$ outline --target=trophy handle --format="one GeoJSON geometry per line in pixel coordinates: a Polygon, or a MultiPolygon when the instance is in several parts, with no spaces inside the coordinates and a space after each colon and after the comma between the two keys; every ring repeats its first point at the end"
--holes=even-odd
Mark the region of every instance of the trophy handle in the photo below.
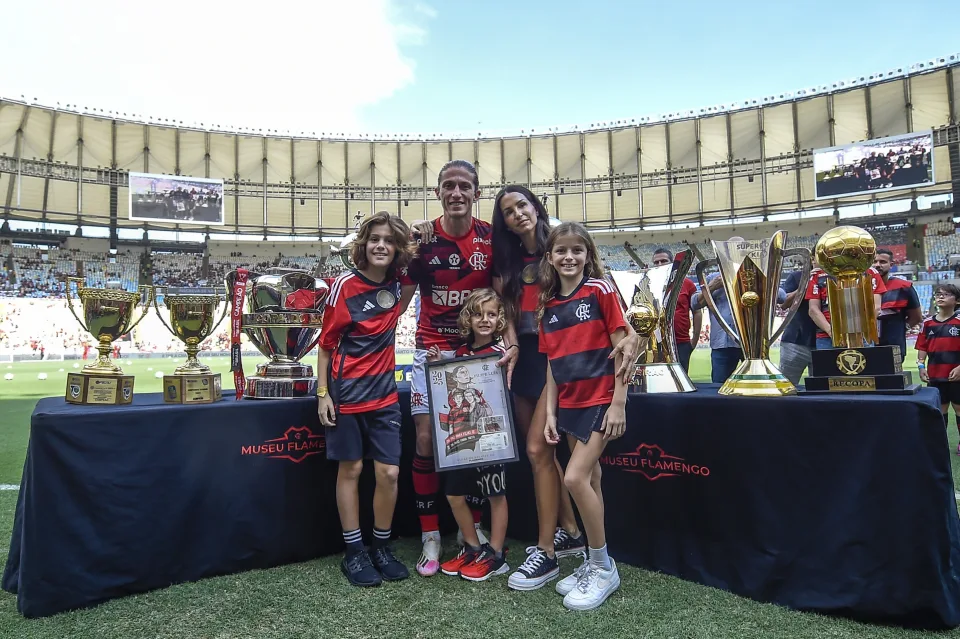
{"type": "Polygon", "coordinates": [[[801,294],[796,295],[786,316],[780,326],[770,338],[769,344],[773,344],[780,337],[789,323],[794,317],[805,296],[805,290],[808,283],[812,267],[812,262],[809,249],[805,248],[792,248],[783,251],[783,257],[798,256],[806,258],[801,269],[800,283],[797,292],[801,294]]]}
{"type": "Polygon", "coordinates": [[[231,305],[231,297],[228,290],[224,300],[225,304],[223,312],[221,316],[214,326],[211,330],[210,335],[214,334],[229,312],[231,305]]]}
{"type": "Polygon", "coordinates": [[[710,291],[706,277],[706,270],[711,267],[715,266],[719,267],[719,261],[715,258],[710,259],[698,262],[696,269],[696,274],[701,286],[700,294],[706,304],[724,331],[738,343],[743,344],[737,334],[720,314],[710,291]]]}
{"type": "Polygon", "coordinates": [[[155,287],[150,285],[141,285],[140,288],[144,297],[144,310],[141,315],[124,333],[130,333],[146,316],[149,312],[151,303],[155,300],[155,287]]]}
{"type": "MultiPolygon", "coordinates": [[[[154,307],[161,322],[168,331],[175,336],[177,336],[175,332],[171,327],[164,319],[162,314],[159,308],[158,301],[158,297],[156,294],[155,289],[152,301],[154,307]]],[[[165,298],[166,296],[166,289],[165,290],[165,298]]]]}
{"type": "Polygon", "coordinates": [[[67,277],[67,284],[65,288],[66,298],[68,304],[68,308],[83,329],[89,333],[92,333],[76,313],[74,309],[70,292],[70,283],[73,282],[77,284],[78,288],[78,295],[85,282],[84,278],[72,277],[67,277]]]}

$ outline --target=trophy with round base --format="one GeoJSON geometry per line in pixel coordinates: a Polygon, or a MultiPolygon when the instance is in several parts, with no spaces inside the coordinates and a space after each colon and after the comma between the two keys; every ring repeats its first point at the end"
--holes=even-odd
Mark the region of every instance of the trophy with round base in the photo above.
{"type": "Polygon", "coordinates": [[[229,306],[226,299],[223,312],[218,320],[214,323],[217,307],[221,298],[219,294],[164,294],[164,303],[169,313],[169,325],[164,319],[159,307],[158,296],[154,295],[154,307],[161,322],[171,333],[185,344],[186,362],[175,369],[172,375],[163,375],[163,398],[166,403],[187,404],[199,404],[212,403],[222,399],[221,374],[212,372],[208,366],[200,362],[197,357],[202,342],[214,332],[226,316],[229,306]]]}
{"type": "Polygon", "coordinates": [[[827,303],[833,348],[814,350],[811,355],[810,375],[804,379],[805,393],[864,393],[913,394],[919,389],[919,385],[912,382],[911,372],[902,370],[902,356],[899,346],[876,346],[878,339],[877,316],[873,290],[873,277],[866,272],[872,265],[876,250],[875,240],[866,230],[852,226],[840,226],[825,232],[814,248],[820,268],[827,274],[827,303]]]}
{"type": "Polygon", "coordinates": [[[94,362],[84,366],[79,373],[68,373],[65,401],[72,404],[102,405],[131,404],[133,397],[134,376],[124,375],[122,369],[109,358],[113,341],[130,332],[148,314],[152,287],[142,286],[143,293],[114,289],[89,288],[84,285],[84,278],[69,277],[67,282],[66,297],[69,309],[83,328],[98,340],[98,357],[94,362]],[[70,291],[70,283],[77,283],[77,292],[82,308],[83,320],[76,313],[70,291]],[[133,321],[134,312],[142,298],[144,302],[144,311],[137,320],[133,321]]]}
{"type": "Polygon", "coordinates": [[[650,268],[640,273],[621,271],[611,271],[610,276],[620,296],[622,305],[626,311],[626,318],[637,333],[646,340],[646,346],[638,358],[634,376],[629,386],[629,391],[643,393],[662,393],[693,392],[697,390],[679,361],[673,325],[676,307],[684,277],[692,264],[693,254],[689,251],[681,251],[675,257],[673,263],[650,268]]]}
{"type": "Polygon", "coordinates": [[[323,324],[323,308],[329,288],[324,281],[302,270],[272,268],[261,274],[239,270],[227,274],[228,291],[232,291],[232,312],[231,345],[232,362],[238,398],[261,399],[293,398],[311,396],[316,392],[317,382],[312,366],[299,361],[318,343],[323,324]],[[240,329],[269,361],[257,365],[256,375],[243,378],[239,349],[239,335],[240,329]]]}
{"type": "Polygon", "coordinates": [[[696,270],[701,286],[701,295],[722,329],[741,344],[744,360],[719,389],[721,395],[776,397],[797,394],[796,388],[769,359],[769,346],[777,340],[797,311],[803,296],[797,295],[781,325],[774,331],[774,321],[783,261],[788,256],[799,256],[803,261],[800,282],[808,282],[811,265],[810,249],[802,248],[785,249],[787,235],[786,231],[777,231],[770,240],[736,241],[711,241],[717,257],[699,262],[696,270]],[[707,269],[715,266],[719,267],[719,277],[729,301],[736,332],[718,312],[706,278],[707,269]]]}

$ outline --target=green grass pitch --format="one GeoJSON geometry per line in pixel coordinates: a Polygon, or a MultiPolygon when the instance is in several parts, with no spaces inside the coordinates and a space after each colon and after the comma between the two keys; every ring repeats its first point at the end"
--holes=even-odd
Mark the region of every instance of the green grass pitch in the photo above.
{"type": "MultiPolygon", "coordinates": [[[[0,639],[100,638],[104,639],[181,638],[199,639],[388,638],[464,638],[591,637],[617,639],[630,637],[683,638],[854,638],[888,639],[925,636],[930,634],[869,625],[792,611],[747,600],[725,592],[627,566],[621,566],[622,587],[601,609],[590,613],[567,612],[551,586],[529,594],[509,591],[504,577],[481,585],[442,576],[425,579],[415,576],[405,582],[362,591],[348,586],[339,571],[339,557],[333,556],[299,564],[203,580],[109,602],[98,607],[38,620],[25,620],[16,612],[15,597],[0,591],[0,639]]],[[[74,361],[31,363],[0,363],[0,484],[19,485],[33,407],[40,397],[63,395],[66,371],[73,370],[74,361]],[[14,374],[11,382],[1,379],[8,373],[14,374]],[[46,372],[46,381],[36,378],[46,372]]],[[[157,371],[170,373],[177,364],[169,359],[122,360],[124,371],[136,375],[135,394],[161,391],[157,371]]],[[[4,558],[9,542],[17,490],[0,490],[0,549],[4,558]]],[[[698,349],[693,356],[691,376],[697,382],[709,381],[709,349],[698,349]]],[[[402,540],[396,544],[397,554],[412,568],[419,554],[419,540],[402,540]]],[[[204,359],[231,386],[227,358],[204,359]]],[[[520,563],[526,541],[513,540],[508,561],[513,567],[520,563]]],[[[949,430],[951,450],[959,443],[952,417],[949,430]]],[[[575,569],[575,559],[562,560],[563,575],[575,569]]],[[[960,631],[935,635],[960,638],[960,631]]],[[[955,478],[960,459],[953,454],[955,478]]],[[[402,363],[410,363],[410,355],[397,358],[402,363]]],[[[914,353],[908,353],[907,364],[915,362],[914,353]]]]}

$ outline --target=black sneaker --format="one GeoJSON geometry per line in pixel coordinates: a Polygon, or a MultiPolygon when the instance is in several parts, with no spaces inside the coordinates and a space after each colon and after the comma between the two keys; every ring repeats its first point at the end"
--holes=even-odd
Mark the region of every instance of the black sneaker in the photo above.
{"type": "Polygon", "coordinates": [[[528,556],[515,572],[511,574],[508,580],[508,586],[513,589],[524,591],[536,590],[559,576],[559,563],[556,557],[550,558],[543,549],[535,546],[527,548],[528,556]]]}
{"type": "Polygon", "coordinates": [[[571,536],[564,528],[558,527],[555,533],[554,540],[554,546],[556,557],[561,558],[573,556],[581,556],[586,557],[586,541],[583,533],[576,537],[571,536]]]}
{"type": "Polygon", "coordinates": [[[374,566],[386,581],[396,581],[403,580],[409,577],[409,572],[406,566],[402,563],[393,555],[392,550],[388,544],[373,548],[371,559],[374,566]]]}
{"type": "Polygon", "coordinates": [[[380,573],[375,569],[372,563],[368,552],[364,549],[345,557],[341,563],[341,570],[351,584],[357,586],[368,587],[381,585],[382,581],[380,573]]]}

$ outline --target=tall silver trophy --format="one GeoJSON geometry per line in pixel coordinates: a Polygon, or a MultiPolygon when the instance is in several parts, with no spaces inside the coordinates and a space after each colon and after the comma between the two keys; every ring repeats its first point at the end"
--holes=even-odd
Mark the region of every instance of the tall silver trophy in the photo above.
{"type": "Polygon", "coordinates": [[[256,375],[243,378],[238,351],[234,359],[233,366],[238,389],[243,386],[243,397],[252,399],[305,397],[316,393],[317,381],[312,365],[299,362],[319,341],[323,323],[323,311],[329,288],[323,280],[303,270],[272,268],[262,273],[247,273],[245,285],[237,287],[241,271],[234,271],[226,275],[227,291],[236,291],[232,297],[233,317],[240,320],[239,327],[256,347],[270,361],[256,365],[256,375]]]}
{"type": "Polygon", "coordinates": [[[627,319],[638,335],[646,339],[646,344],[638,359],[634,376],[630,386],[631,391],[643,393],[667,393],[692,392],[696,389],[679,360],[674,331],[674,316],[683,281],[693,262],[693,254],[689,251],[681,251],[675,257],[673,263],[649,268],[639,273],[623,271],[611,271],[610,276],[619,294],[627,319]]]}

